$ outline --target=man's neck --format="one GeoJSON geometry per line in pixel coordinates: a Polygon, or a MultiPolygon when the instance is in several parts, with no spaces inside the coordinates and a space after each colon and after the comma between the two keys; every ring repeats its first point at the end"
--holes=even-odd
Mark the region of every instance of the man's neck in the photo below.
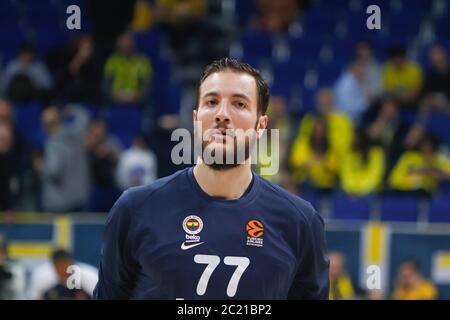
{"type": "Polygon", "coordinates": [[[245,192],[249,186],[252,180],[252,174],[249,162],[231,169],[221,170],[215,170],[211,168],[203,163],[198,163],[193,170],[194,176],[197,182],[203,191],[212,197],[219,197],[228,200],[232,200],[239,199],[245,192]]]}

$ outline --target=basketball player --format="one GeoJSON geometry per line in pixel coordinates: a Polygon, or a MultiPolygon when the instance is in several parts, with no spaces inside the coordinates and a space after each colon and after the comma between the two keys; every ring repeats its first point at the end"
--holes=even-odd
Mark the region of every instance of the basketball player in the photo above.
{"type": "Polygon", "coordinates": [[[226,57],[207,66],[200,80],[197,105],[192,119],[201,123],[201,128],[194,133],[202,139],[202,151],[196,165],[144,186],[132,188],[124,192],[109,213],[106,225],[98,283],[94,293],[96,299],[327,299],[329,290],[329,263],[326,252],[323,220],[308,202],[261,178],[251,170],[249,159],[251,144],[248,139],[238,146],[233,131],[254,129],[255,133],[252,139],[260,138],[268,123],[266,112],[269,100],[269,90],[259,72],[247,64],[226,57]],[[218,161],[207,163],[203,154],[228,154],[244,147],[246,161],[218,161]]]}

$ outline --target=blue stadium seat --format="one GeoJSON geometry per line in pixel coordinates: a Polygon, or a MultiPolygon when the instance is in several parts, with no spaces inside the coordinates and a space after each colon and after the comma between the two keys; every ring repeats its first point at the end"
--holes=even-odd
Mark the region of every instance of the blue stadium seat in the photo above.
{"type": "Polygon", "coordinates": [[[349,0],[322,0],[318,2],[316,8],[327,8],[338,9],[347,10],[349,6],[349,0]]]}
{"type": "Polygon", "coordinates": [[[401,0],[402,4],[402,10],[404,11],[409,10],[407,11],[425,12],[430,10],[432,5],[433,1],[415,0],[401,0]]]}
{"type": "Polygon", "coordinates": [[[272,57],[273,49],[273,42],[272,35],[267,32],[254,31],[250,31],[245,33],[240,37],[239,41],[242,47],[243,52],[243,56],[250,58],[248,59],[256,60],[269,59],[272,57]]]}
{"type": "Polygon", "coordinates": [[[390,35],[404,36],[407,35],[417,35],[419,31],[423,15],[423,13],[418,11],[407,11],[403,10],[399,12],[387,14],[387,19],[389,22],[389,31],[390,35]]]}
{"type": "Polygon", "coordinates": [[[289,87],[296,83],[302,83],[304,79],[305,68],[302,62],[297,60],[292,59],[284,62],[273,62],[271,65],[271,70],[272,72],[274,85],[277,86],[277,83],[285,83],[290,84],[289,87]]]}
{"type": "Polygon", "coordinates": [[[117,137],[122,144],[123,147],[126,148],[130,147],[132,143],[134,137],[141,132],[141,128],[143,111],[141,106],[129,105],[111,105],[106,111],[105,120],[111,133],[117,137]]]}
{"type": "Polygon", "coordinates": [[[323,44],[323,39],[317,35],[311,34],[306,34],[301,37],[290,37],[288,40],[290,50],[291,60],[303,61],[305,64],[313,62],[313,63],[319,61],[320,50],[323,44]]]}
{"type": "Polygon", "coordinates": [[[430,203],[428,214],[428,221],[430,222],[443,223],[450,223],[450,202],[448,196],[437,196],[433,197],[430,203]]]}
{"type": "Polygon", "coordinates": [[[331,216],[335,219],[360,220],[370,220],[372,197],[371,195],[358,197],[348,195],[342,192],[338,192],[333,195],[332,202],[331,216]]]}
{"type": "Polygon", "coordinates": [[[232,0],[234,3],[235,9],[235,13],[237,17],[238,21],[238,24],[245,27],[258,12],[257,7],[257,1],[255,0],[248,0],[244,1],[240,0],[232,0]]]}
{"type": "Polygon", "coordinates": [[[450,122],[450,114],[446,113],[442,113],[434,112],[429,115],[426,121],[425,125],[427,132],[431,133],[431,134],[435,135],[443,141],[443,142],[450,143],[450,130],[449,126],[450,122]]]}
{"type": "Polygon", "coordinates": [[[13,108],[14,116],[14,121],[16,126],[20,133],[28,144],[32,146],[37,146],[41,142],[37,141],[38,137],[37,133],[41,131],[41,115],[42,107],[40,103],[34,102],[31,103],[26,103],[14,104],[13,108]]]}
{"type": "Polygon", "coordinates": [[[439,18],[434,21],[434,30],[438,37],[448,38],[450,35],[450,20],[447,15],[439,18]]]}
{"type": "Polygon", "coordinates": [[[317,87],[315,88],[309,89],[311,88],[302,87],[301,96],[301,113],[313,112],[315,110],[316,106],[315,102],[315,98],[317,91],[317,87]]]}
{"type": "Polygon", "coordinates": [[[345,69],[345,65],[344,65],[340,62],[333,62],[331,63],[323,63],[319,64],[317,68],[318,78],[318,87],[329,86],[333,86],[341,74],[345,69]]]}
{"type": "MultiPolygon", "coordinates": [[[[367,21],[368,15],[365,9],[367,6],[363,10],[356,12],[351,12],[347,13],[345,17],[345,21],[347,28],[348,35],[354,38],[361,39],[367,39],[374,40],[382,34],[381,30],[371,30],[367,28],[367,21]]],[[[382,17],[383,20],[383,14],[382,17]]],[[[383,26],[383,21],[382,24],[383,26]]]]}
{"type": "Polygon", "coordinates": [[[416,222],[418,220],[419,212],[419,198],[414,195],[393,195],[386,195],[382,197],[381,206],[381,220],[386,221],[412,222],[416,222]]]}
{"type": "Polygon", "coordinates": [[[334,34],[336,27],[337,16],[336,13],[336,8],[325,8],[314,8],[305,12],[305,26],[307,34],[313,34],[318,36],[334,34]]]}
{"type": "Polygon", "coordinates": [[[70,37],[75,35],[77,32],[74,31],[69,33],[69,32],[59,29],[57,25],[45,25],[43,26],[39,26],[34,29],[34,40],[36,53],[42,57],[43,57],[52,50],[61,48],[65,46],[69,41],[70,37]]]}
{"type": "Polygon", "coordinates": [[[152,58],[156,56],[159,57],[160,53],[161,35],[159,31],[153,28],[149,31],[136,33],[134,36],[135,41],[137,50],[148,55],[152,58]]]}
{"type": "Polygon", "coordinates": [[[24,33],[17,27],[13,26],[8,26],[4,28],[0,26],[0,58],[2,63],[6,63],[15,58],[17,54],[21,44],[26,40],[24,33]]]}
{"type": "Polygon", "coordinates": [[[448,200],[450,197],[450,181],[441,181],[439,185],[438,190],[436,193],[443,197],[446,197],[448,200]]]}
{"type": "Polygon", "coordinates": [[[355,51],[355,47],[358,41],[353,36],[348,36],[344,38],[333,37],[326,42],[331,48],[333,55],[333,61],[339,61],[342,63],[347,63],[353,59],[355,51]]]}

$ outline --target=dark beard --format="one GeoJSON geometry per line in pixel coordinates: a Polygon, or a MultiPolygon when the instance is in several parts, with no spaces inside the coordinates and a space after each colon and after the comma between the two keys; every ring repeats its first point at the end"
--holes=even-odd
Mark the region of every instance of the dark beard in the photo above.
{"type": "MultiPolygon", "coordinates": [[[[207,166],[214,170],[220,171],[227,170],[237,167],[247,161],[250,156],[250,150],[251,148],[249,139],[245,138],[244,155],[244,159],[238,159],[238,145],[236,137],[233,138],[234,141],[233,146],[234,146],[233,151],[233,159],[232,163],[227,163],[226,160],[227,156],[225,150],[223,153],[223,157],[221,163],[217,163],[216,161],[209,163],[204,162],[207,166]]],[[[202,160],[203,158],[203,154],[205,149],[210,142],[206,141],[202,141],[202,160]]],[[[216,149],[211,151],[211,157],[215,158],[216,149]]],[[[252,140],[255,141],[251,144],[253,145],[256,140],[252,140]]]]}

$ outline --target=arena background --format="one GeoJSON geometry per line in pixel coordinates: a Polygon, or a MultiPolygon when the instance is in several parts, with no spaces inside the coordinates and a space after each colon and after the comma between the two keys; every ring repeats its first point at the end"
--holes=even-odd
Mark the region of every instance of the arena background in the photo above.
{"type": "MultiPolygon", "coordinates": [[[[277,176],[268,178],[309,200],[326,220],[328,248],[345,255],[347,271],[355,291],[349,298],[369,298],[365,287],[368,265],[381,266],[383,299],[391,299],[399,264],[409,258],[419,263],[422,274],[437,287],[440,299],[450,299],[450,152],[450,64],[446,55],[433,59],[430,54],[437,44],[443,53],[450,51],[450,3],[444,0],[333,0],[289,1],[188,0],[184,1],[154,0],[121,1],[117,0],[2,0],[0,4],[0,124],[1,216],[0,233],[7,242],[9,256],[23,267],[27,286],[34,267],[49,258],[54,248],[66,248],[78,260],[98,267],[103,226],[109,209],[127,184],[146,183],[184,168],[171,162],[171,132],[179,127],[192,129],[191,112],[195,103],[197,82],[202,68],[214,59],[226,56],[238,58],[260,69],[270,85],[273,98],[269,110],[275,128],[280,128],[283,141],[280,148],[281,171],[277,176]],[[355,152],[382,150],[384,161],[376,178],[365,176],[348,178],[341,165],[349,159],[335,161],[335,173],[304,174],[295,167],[305,149],[314,154],[311,119],[320,118],[321,112],[316,94],[326,87],[334,96],[336,110],[347,115],[353,137],[373,135],[365,141],[370,148],[359,147],[355,152]],[[67,144],[68,148],[82,147],[75,158],[66,159],[64,179],[78,179],[78,199],[58,199],[56,208],[46,196],[50,174],[43,169],[48,158],[64,149],[51,149],[51,121],[61,121],[61,126],[69,131],[85,120],[77,143],[67,144]],[[432,138],[434,159],[423,179],[401,179],[396,185],[391,176],[407,152],[414,152],[411,166],[422,167],[424,155],[419,143],[428,136],[432,138]],[[417,77],[417,88],[411,89],[411,95],[402,94],[413,86],[406,77],[387,75],[390,61],[402,55],[403,49],[412,77],[417,77]],[[368,74],[368,64],[378,69],[378,77],[371,78],[364,89],[346,81],[360,69],[368,74]],[[371,14],[365,11],[369,5],[378,5],[381,16],[381,29],[369,29],[365,23],[371,14]],[[143,163],[130,163],[125,178],[118,173],[121,165],[126,166],[125,152],[131,148],[144,158],[143,163]],[[75,11],[65,12],[70,5],[78,5],[81,15],[81,29],[68,30],[67,20],[75,11]],[[138,55],[130,66],[115,55],[117,39],[120,50],[132,52],[133,42],[138,55]],[[370,43],[371,60],[356,49],[361,40],[370,43]],[[369,188],[350,179],[380,179],[369,188]],[[87,161],[86,180],[80,179],[80,161],[87,161]],[[362,98],[365,102],[353,109],[341,105],[362,98]],[[365,91],[370,91],[370,98],[351,96],[365,91]]],[[[346,133],[328,125],[330,140],[346,133]]],[[[25,287],[22,298],[29,298],[25,287]]]]}

